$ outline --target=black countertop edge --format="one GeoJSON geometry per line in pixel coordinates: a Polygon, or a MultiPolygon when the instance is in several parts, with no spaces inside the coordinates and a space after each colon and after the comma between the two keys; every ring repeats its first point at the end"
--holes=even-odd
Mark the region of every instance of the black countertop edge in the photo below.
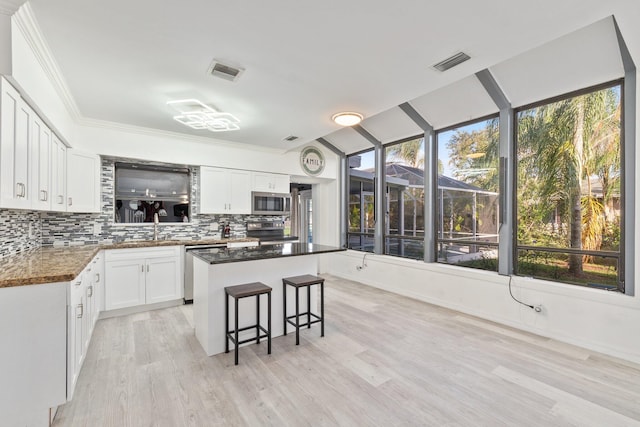
{"type": "Polygon", "coordinates": [[[256,247],[234,248],[221,248],[195,249],[189,252],[196,257],[210,264],[217,264],[259,260],[295,256],[312,255],[342,251],[347,249],[332,246],[303,243],[283,243],[281,244],[264,245],[256,247]]]}

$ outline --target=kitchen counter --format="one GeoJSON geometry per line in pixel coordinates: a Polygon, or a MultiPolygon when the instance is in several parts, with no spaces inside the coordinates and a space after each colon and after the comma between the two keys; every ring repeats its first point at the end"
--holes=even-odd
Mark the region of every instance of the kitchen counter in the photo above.
{"type": "Polygon", "coordinates": [[[330,246],[315,244],[297,243],[287,243],[241,248],[218,248],[196,249],[191,252],[194,256],[210,264],[217,264],[257,260],[285,257],[308,255],[342,251],[346,249],[330,246]]]}
{"type": "Polygon", "coordinates": [[[192,246],[218,244],[225,244],[231,242],[249,242],[259,240],[252,238],[245,238],[241,239],[213,239],[191,240],[162,240],[128,241],[110,244],[69,246],[61,247],[47,246],[27,251],[0,259],[0,288],[70,281],[74,279],[88,264],[100,250],[185,245],[192,246]]]}

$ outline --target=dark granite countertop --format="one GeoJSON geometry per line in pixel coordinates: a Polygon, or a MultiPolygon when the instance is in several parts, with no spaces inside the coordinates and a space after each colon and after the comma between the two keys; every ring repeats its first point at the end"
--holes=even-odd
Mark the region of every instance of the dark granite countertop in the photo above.
{"type": "Polygon", "coordinates": [[[190,251],[194,256],[210,264],[216,264],[258,260],[283,257],[308,255],[334,252],[347,250],[342,248],[324,245],[303,243],[282,243],[284,244],[265,245],[256,247],[238,248],[221,248],[197,249],[190,251]]]}

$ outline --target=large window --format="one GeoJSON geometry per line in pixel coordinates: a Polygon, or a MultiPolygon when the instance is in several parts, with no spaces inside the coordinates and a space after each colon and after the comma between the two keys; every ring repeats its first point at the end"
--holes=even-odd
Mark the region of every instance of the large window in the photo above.
{"type": "Polygon", "coordinates": [[[364,152],[348,156],[349,172],[349,189],[348,222],[347,244],[349,249],[353,249],[372,252],[374,248],[375,206],[374,186],[375,166],[375,157],[373,149],[364,152]]]}
{"type": "Polygon", "coordinates": [[[621,287],[622,267],[620,253],[620,244],[623,228],[621,217],[622,196],[621,191],[621,84],[617,83],[568,96],[557,100],[518,109],[516,119],[517,172],[516,177],[516,215],[517,229],[515,262],[517,274],[590,286],[614,289],[621,287]]]}
{"type": "Polygon", "coordinates": [[[498,243],[499,221],[498,216],[499,188],[499,141],[498,118],[494,117],[436,132],[438,155],[437,212],[437,249],[439,262],[496,271],[498,267],[498,243]]]}
{"type": "Polygon", "coordinates": [[[421,136],[410,140],[390,145],[385,147],[386,201],[385,243],[384,248],[385,254],[416,259],[424,259],[424,233],[425,229],[424,214],[424,140],[421,136]]]}

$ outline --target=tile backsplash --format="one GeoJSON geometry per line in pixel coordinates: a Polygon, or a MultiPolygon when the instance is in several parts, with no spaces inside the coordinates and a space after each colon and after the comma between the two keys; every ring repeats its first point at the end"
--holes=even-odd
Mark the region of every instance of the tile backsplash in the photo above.
{"type": "MultiPolygon", "coordinates": [[[[116,158],[102,158],[101,181],[102,186],[101,199],[101,213],[87,214],[47,212],[39,214],[41,221],[41,244],[46,245],[61,245],[107,243],[129,240],[153,239],[153,224],[132,224],[114,223],[114,204],[115,164],[116,158]]],[[[192,240],[215,237],[220,231],[220,225],[229,222],[234,237],[244,237],[246,233],[246,221],[250,219],[274,218],[272,217],[258,217],[250,215],[210,215],[198,214],[199,190],[199,168],[190,166],[191,176],[191,192],[190,196],[191,212],[190,223],[160,223],[158,230],[160,239],[165,240],[169,239],[192,240]]],[[[120,161],[136,162],[130,159],[116,159],[120,161]]]]}
{"type": "MultiPolygon", "coordinates": [[[[114,182],[115,158],[103,158],[101,172],[101,213],[90,214],[86,213],[42,212],[24,210],[0,209],[0,258],[45,245],[64,245],[110,243],[131,240],[151,239],[153,235],[153,224],[114,224],[114,182]]],[[[217,237],[221,225],[229,223],[232,231],[232,237],[244,237],[246,233],[246,220],[273,219],[279,217],[244,215],[210,215],[198,214],[199,190],[199,168],[190,166],[191,176],[191,217],[189,223],[165,223],[159,225],[159,239],[193,240],[217,237]]],[[[117,159],[129,161],[132,159],[117,159]]]]}
{"type": "Polygon", "coordinates": [[[19,210],[0,209],[0,237],[1,241],[0,248],[0,258],[22,252],[31,249],[41,246],[41,225],[39,212],[19,210]]]}

